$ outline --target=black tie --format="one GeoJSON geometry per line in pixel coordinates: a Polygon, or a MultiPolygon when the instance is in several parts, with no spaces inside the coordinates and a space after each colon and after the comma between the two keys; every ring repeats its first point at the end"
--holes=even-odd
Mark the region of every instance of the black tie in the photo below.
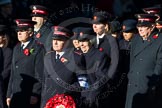
{"type": "Polygon", "coordinates": [[[56,56],[56,62],[59,61],[60,55],[58,53],[56,56]]]}
{"type": "Polygon", "coordinates": [[[21,47],[21,51],[23,51],[24,44],[22,44],[21,47]]]}

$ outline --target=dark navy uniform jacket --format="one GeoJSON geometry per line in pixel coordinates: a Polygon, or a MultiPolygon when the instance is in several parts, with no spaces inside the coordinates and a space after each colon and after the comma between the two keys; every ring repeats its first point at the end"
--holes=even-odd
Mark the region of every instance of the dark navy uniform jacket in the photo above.
{"type": "Polygon", "coordinates": [[[162,34],[155,32],[153,32],[148,38],[147,40],[143,41],[140,35],[134,37],[132,41],[131,47],[130,58],[130,70],[128,74],[128,82],[127,93],[126,104],[125,108],[161,108],[162,106],[161,102],[162,96],[161,90],[162,86],[161,85],[162,65],[162,34]]]}
{"type": "Polygon", "coordinates": [[[46,50],[46,51],[50,51],[51,49],[52,42],[51,39],[52,35],[51,32],[52,34],[51,29],[52,24],[51,24],[47,22],[43,25],[42,26],[38,31],[34,33],[34,38],[44,45],[44,46],[46,50]]]}
{"type": "Polygon", "coordinates": [[[44,108],[45,105],[48,100],[52,97],[57,94],[65,93],[70,95],[75,99],[73,100],[77,100],[76,97],[78,95],[75,95],[76,92],[80,93],[80,92],[77,88],[77,75],[76,70],[78,70],[76,64],[74,60],[74,51],[72,50],[68,52],[67,52],[61,57],[59,61],[57,61],[55,60],[56,56],[56,52],[55,51],[47,52],[47,53],[44,58],[44,67],[45,65],[44,74],[44,79],[42,95],[41,108],[44,108]],[[78,90],[74,90],[75,87],[78,90]]]}
{"type": "Polygon", "coordinates": [[[103,50],[107,55],[110,59],[110,63],[111,65],[109,67],[107,74],[109,78],[113,78],[117,70],[118,63],[119,59],[119,50],[118,46],[117,41],[113,36],[109,35],[105,35],[102,39],[99,40],[99,44],[98,46],[96,42],[95,44],[95,48],[96,46],[99,50],[103,50]]]}
{"type": "Polygon", "coordinates": [[[22,107],[26,108],[29,107],[29,101],[30,96],[36,96],[40,101],[40,97],[42,85],[43,71],[44,67],[43,63],[43,59],[45,52],[43,45],[42,45],[33,39],[31,39],[31,40],[27,46],[27,47],[22,50],[21,48],[21,44],[19,42],[15,47],[13,53],[12,65],[11,70],[11,74],[9,83],[8,88],[7,94],[7,98],[11,98],[11,107],[22,107]],[[26,55],[27,54],[29,55],[26,55]]]}
{"type": "Polygon", "coordinates": [[[114,86],[113,85],[115,84],[114,81],[113,81],[116,76],[118,66],[119,58],[119,50],[118,46],[117,41],[113,36],[109,35],[105,35],[104,37],[99,40],[99,44],[97,46],[97,41],[95,45],[99,50],[103,50],[103,53],[104,51],[110,60],[106,61],[110,63],[107,64],[111,64],[107,67],[109,67],[108,72],[107,70],[106,76],[109,80],[103,85],[101,89],[100,94],[98,97],[99,103],[99,108],[103,108],[105,106],[112,108],[114,107],[115,101],[116,100],[112,94],[116,93],[114,91],[116,90],[109,90],[111,89],[110,85],[114,86]],[[113,93],[109,93],[109,91],[113,91],[113,93]]]}
{"type": "Polygon", "coordinates": [[[97,100],[98,102],[97,98],[97,97],[100,93],[100,88],[103,88],[99,86],[103,86],[106,82],[102,82],[104,83],[100,85],[94,85],[97,83],[101,82],[104,77],[106,80],[106,74],[109,67],[107,66],[109,66],[109,62],[107,56],[103,51],[99,51],[99,50],[93,47],[91,47],[87,53],[83,53],[84,59],[85,57],[86,65],[86,73],[88,80],[89,85],[91,88],[89,90],[85,91],[82,92],[82,96],[83,100],[85,98],[87,102],[87,105],[85,101],[85,105],[84,107],[84,103],[82,107],[95,108],[97,108],[97,103],[98,105],[97,100]],[[88,102],[89,99],[89,104],[88,102]]]}
{"type": "Polygon", "coordinates": [[[3,82],[2,83],[3,79],[1,75],[2,69],[3,64],[2,66],[3,62],[2,64],[3,59],[2,50],[0,47],[0,107],[3,108],[4,108],[3,99],[3,90],[2,92],[3,84],[2,86],[3,82]]]}

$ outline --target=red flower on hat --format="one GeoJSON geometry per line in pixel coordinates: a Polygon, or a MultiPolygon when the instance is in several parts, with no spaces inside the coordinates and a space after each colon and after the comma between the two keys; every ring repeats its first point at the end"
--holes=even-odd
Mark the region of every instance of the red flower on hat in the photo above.
{"type": "Polygon", "coordinates": [[[158,38],[158,34],[152,36],[154,37],[152,38],[157,39],[158,38]]]}
{"type": "Polygon", "coordinates": [[[102,52],[103,50],[103,48],[99,48],[99,51],[102,52]]]}
{"type": "Polygon", "coordinates": [[[96,20],[97,18],[97,16],[94,16],[93,19],[96,20]]]}
{"type": "Polygon", "coordinates": [[[76,105],[74,100],[70,95],[62,94],[56,94],[56,95],[49,99],[46,104],[44,108],[76,108],[76,105]]]}
{"type": "Polygon", "coordinates": [[[122,29],[125,30],[126,28],[125,24],[124,26],[123,24],[122,29]]]}
{"type": "Polygon", "coordinates": [[[36,38],[40,38],[41,34],[39,33],[37,33],[36,36],[36,38]]]}

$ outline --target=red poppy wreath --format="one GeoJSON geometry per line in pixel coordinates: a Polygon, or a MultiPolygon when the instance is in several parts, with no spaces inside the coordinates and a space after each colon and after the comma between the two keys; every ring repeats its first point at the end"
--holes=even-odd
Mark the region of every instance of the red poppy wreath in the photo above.
{"type": "Polygon", "coordinates": [[[72,97],[68,95],[64,94],[56,94],[56,95],[49,99],[46,104],[44,108],[76,108],[76,105],[72,97]]]}

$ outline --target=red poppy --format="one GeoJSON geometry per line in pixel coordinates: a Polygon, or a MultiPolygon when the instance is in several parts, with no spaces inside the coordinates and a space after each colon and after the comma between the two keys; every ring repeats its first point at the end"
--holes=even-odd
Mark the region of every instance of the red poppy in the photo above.
{"type": "Polygon", "coordinates": [[[28,49],[24,49],[23,53],[27,56],[29,56],[30,52],[30,50],[28,49]]]}
{"type": "Polygon", "coordinates": [[[156,39],[158,38],[158,35],[154,35],[153,38],[156,39]]]}
{"type": "Polygon", "coordinates": [[[36,36],[36,38],[40,38],[41,34],[39,33],[37,33],[36,36]]]}
{"type": "Polygon", "coordinates": [[[99,48],[99,52],[100,50],[102,53],[103,49],[104,48],[99,48]]]}
{"type": "Polygon", "coordinates": [[[46,104],[44,108],[76,108],[76,105],[72,97],[68,95],[64,94],[56,94],[56,95],[49,99],[46,104]]]}
{"type": "Polygon", "coordinates": [[[62,57],[61,56],[61,60],[60,58],[61,62],[63,62],[63,63],[68,61],[66,58],[62,57]]]}

